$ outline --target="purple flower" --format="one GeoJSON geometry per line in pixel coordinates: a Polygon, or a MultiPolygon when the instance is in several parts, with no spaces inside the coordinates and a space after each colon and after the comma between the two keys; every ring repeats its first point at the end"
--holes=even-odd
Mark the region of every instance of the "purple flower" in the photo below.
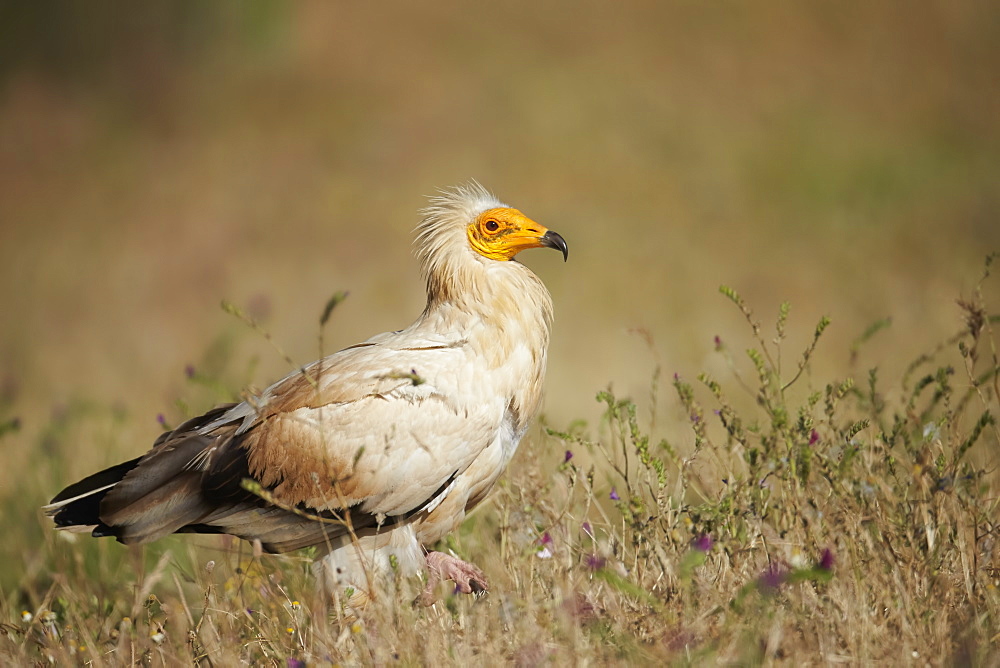
{"type": "Polygon", "coordinates": [[[757,580],[758,587],[762,590],[768,593],[774,593],[786,581],[788,573],[787,569],[778,564],[770,564],[757,580]]]}
{"type": "Polygon", "coordinates": [[[572,451],[567,449],[565,452],[564,459],[564,463],[568,462],[572,459],[574,455],[572,451]]]}
{"type": "Polygon", "coordinates": [[[588,569],[595,571],[599,570],[605,567],[606,563],[606,559],[596,554],[591,553],[587,557],[585,562],[588,569]]]}
{"type": "Polygon", "coordinates": [[[582,525],[582,529],[586,534],[592,538],[594,537],[593,531],[591,526],[589,522],[585,521],[582,525]]]}
{"type": "Polygon", "coordinates": [[[832,570],[835,560],[834,554],[830,548],[827,548],[823,550],[818,566],[822,570],[828,571],[832,570]]]}
{"type": "Polygon", "coordinates": [[[164,427],[166,426],[166,422],[165,417],[163,413],[159,413],[156,418],[158,423],[162,426],[164,427]]]}
{"type": "Polygon", "coordinates": [[[306,664],[305,662],[299,659],[292,657],[287,657],[286,664],[287,668],[305,668],[306,664]]]}
{"type": "Polygon", "coordinates": [[[710,534],[705,533],[701,535],[693,541],[691,545],[693,549],[705,553],[709,552],[712,549],[714,542],[710,534]]]}
{"type": "Polygon", "coordinates": [[[538,540],[539,546],[536,551],[536,556],[543,559],[552,558],[553,554],[549,547],[553,544],[553,540],[551,536],[548,532],[545,532],[542,537],[538,540]]]}
{"type": "Polygon", "coordinates": [[[815,445],[819,440],[819,434],[814,428],[811,433],[809,441],[809,445],[815,445]]]}
{"type": "Polygon", "coordinates": [[[721,336],[716,335],[714,338],[715,349],[718,350],[716,351],[721,350],[722,346],[722,341],[720,337],[721,336]]]}
{"type": "Polygon", "coordinates": [[[617,501],[621,499],[617,492],[615,487],[613,486],[609,495],[609,499],[617,501]]]}
{"type": "Polygon", "coordinates": [[[185,367],[185,373],[186,377],[190,379],[195,376],[195,367],[191,364],[187,364],[185,367]]]}

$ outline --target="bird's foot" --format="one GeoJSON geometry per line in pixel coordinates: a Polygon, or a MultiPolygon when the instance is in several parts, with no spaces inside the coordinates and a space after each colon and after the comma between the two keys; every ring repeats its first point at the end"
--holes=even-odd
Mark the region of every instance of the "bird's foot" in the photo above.
{"type": "Polygon", "coordinates": [[[488,583],[482,571],[474,565],[442,552],[429,552],[426,557],[428,576],[427,583],[418,601],[425,606],[432,604],[436,600],[435,591],[439,583],[443,580],[452,580],[456,584],[455,593],[475,594],[480,595],[488,591],[488,583]]]}

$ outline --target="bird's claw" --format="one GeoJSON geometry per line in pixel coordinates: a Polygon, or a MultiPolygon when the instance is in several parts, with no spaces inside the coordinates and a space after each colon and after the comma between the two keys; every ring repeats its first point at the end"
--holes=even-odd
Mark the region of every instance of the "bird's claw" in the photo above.
{"type": "Polygon", "coordinates": [[[430,552],[426,556],[428,575],[427,583],[418,601],[424,605],[430,605],[436,600],[435,591],[438,584],[443,580],[452,580],[455,584],[455,593],[473,594],[478,597],[488,592],[488,584],[484,573],[474,565],[452,556],[441,552],[430,552]]]}

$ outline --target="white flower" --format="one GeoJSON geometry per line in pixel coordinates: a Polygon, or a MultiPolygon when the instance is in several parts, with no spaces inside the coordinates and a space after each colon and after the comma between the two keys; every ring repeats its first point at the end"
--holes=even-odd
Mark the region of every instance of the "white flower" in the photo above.
{"type": "Polygon", "coordinates": [[[940,439],[940,426],[934,422],[929,422],[923,426],[923,437],[925,441],[930,441],[940,439]]]}

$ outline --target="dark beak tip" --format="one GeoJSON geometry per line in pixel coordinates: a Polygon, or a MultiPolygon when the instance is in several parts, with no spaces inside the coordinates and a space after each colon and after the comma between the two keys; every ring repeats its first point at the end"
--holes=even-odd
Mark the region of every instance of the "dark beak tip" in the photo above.
{"type": "Polygon", "coordinates": [[[542,243],[547,247],[561,251],[564,257],[564,262],[568,260],[568,245],[563,237],[557,233],[550,230],[545,233],[542,239],[542,243]]]}

